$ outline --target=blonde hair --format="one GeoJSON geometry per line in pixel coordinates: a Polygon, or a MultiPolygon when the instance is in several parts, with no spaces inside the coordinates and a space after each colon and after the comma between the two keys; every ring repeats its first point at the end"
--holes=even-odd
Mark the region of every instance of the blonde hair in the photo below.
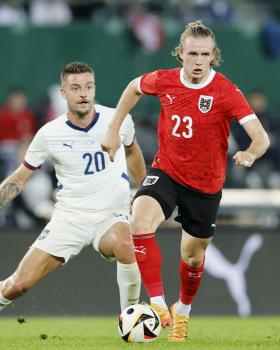
{"type": "Polygon", "coordinates": [[[196,20],[198,21],[191,22],[186,26],[185,31],[181,34],[180,39],[179,45],[172,51],[172,56],[176,57],[178,61],[182,62],[182,60],[180,56],[180,53],[183,49],[184,43],[187,37],[201,38],[210,37],[211,37],[214,43],[213,55],[213,59],[210,64],[211,67],[216,67],[220,65],[222,61],[220,49],[217,46],[215,36],[212,30],[204,25],[201,20],[196,20]]]}

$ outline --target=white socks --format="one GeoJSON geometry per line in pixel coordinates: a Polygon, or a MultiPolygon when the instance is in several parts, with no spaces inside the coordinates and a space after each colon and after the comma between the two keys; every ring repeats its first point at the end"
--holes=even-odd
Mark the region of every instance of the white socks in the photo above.
{"type": "Polygon", "coordinates": [[[7,306],[13,301],[6,299],[2,294],[0,290],[0,292],[0,312],[7,306]]]}
{"type": "MultiPolygon", "coordinates": [[[[187,305],[188,304],[184,304],[179,300],[176,304],[176,314],[177,314],[181,316],[189,316],[191,309],[191,304],[187,305]]],[[[166,309],[168,309],[167,305],[163,296],[156,296],[150,298],[150,303],[152,304],[156,304],[166,309]]]]}
{"type": "Polygon", "coordinates": [[[122,311],[127,307],[133,304],[139,303],[140,292],[141,288],[141,278],[137,263],[137,262],[130,264],[123,264],[117,261],[117,280],[119,288],[120,298],[121,309],[122,311]]]}
{"type": "Polygon", "coordinates": [[[164,309],[168,309],[167,305],[163,296],[154,296],[156,297],[151,297],[150,299],[150,303],[152,304],[156,304],[164,308],[164,309]]]}
{"type": "Polygon", "coordinates": [[[189,316],[191,309],[191,304],[184,304],[179,300],[176,305],[176,314],[180,315],[181,316],[189,316]]]}

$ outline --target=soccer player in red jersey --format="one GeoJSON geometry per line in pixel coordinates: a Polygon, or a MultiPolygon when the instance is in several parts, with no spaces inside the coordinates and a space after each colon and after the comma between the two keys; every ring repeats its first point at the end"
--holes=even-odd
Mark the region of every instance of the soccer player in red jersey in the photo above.
{"type": "Polygon", "coordinates": [[[119,128],[125,116],[136,104],[143,94],[156,96],[161,101],[161,108],[158,129],[159,149],[154,159],[152,166],[135,197],[132,209],[132,227],[136,256],[141,275],[152,306],[159,312],[163,326],[169,325],[172,315],[171,330],[168,337],[170,341],[184,341],[187,336],[189,317],[192,301],[198,290],[203,272],[205,251],[213,237],[217,213],[222,193],[222,188],[225,178],[229,130],[233,118],[237,119],[252,140],[248,149],[237,152],[233,157],[235,164],[250,168],[255,160],[263,155],[269,146],[269,138],[254,112],[250,107],[239,88],[223,75],[213,69],[221,63],[220,51],[216,43],[214,33],[199,20],[187,25],[173,54],[182,63],[182,67],[148,73],[130,82],[119,101],[114,118],[102,143],[104,149],[108,151],[112,161],[120,143],[119,128]],[[174,219],[182,224],[180,275],[180,289],[178,302],[172,306],[170,315],[165,301],[161,273],[161,257],[154,233],[160,224],[170,216],[177,205],[179,215],[174,219]]]}

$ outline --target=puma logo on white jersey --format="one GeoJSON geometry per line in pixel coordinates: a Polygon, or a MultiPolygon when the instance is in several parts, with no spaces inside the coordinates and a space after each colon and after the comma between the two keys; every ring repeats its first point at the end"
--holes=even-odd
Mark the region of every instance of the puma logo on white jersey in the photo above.
{"type": "Polygon", "coordinates": [[[73,149],[72,144],[72,143],[67,144],[69,143],[63,143],[64,148],[65,147],[69,147],[67,148],[73,149]]]}

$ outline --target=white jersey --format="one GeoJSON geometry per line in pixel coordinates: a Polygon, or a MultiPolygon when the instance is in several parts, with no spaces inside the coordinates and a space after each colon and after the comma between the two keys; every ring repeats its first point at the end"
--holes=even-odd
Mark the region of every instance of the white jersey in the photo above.
{"type": "Polygon", "coordinates": [[[87,212],[111,211],[116,212],[120,209],[129,208],[129,200],[130,194],[124,146],[130,146],[133,142],[135,130],[131,116],[127,115],[122,125],[120,133],[122,144],[116,154],[114,162],[110,161],[108,153],[101,150],[101,143],[107,131],[109,125],[113,117],[115,109],[99,105],[95,105],[96,114],[91,124],[86,128],[81,128],[74,125],[70,122],[65,114],[46,124],[38,131],[29,147],[24,160],[24,165],[31,169],[35,169],[41,166],[47,158],[51,159],[54,165],[58,182],[57,202],[56,207],[63,210],[71,210],[87,212]]]}

